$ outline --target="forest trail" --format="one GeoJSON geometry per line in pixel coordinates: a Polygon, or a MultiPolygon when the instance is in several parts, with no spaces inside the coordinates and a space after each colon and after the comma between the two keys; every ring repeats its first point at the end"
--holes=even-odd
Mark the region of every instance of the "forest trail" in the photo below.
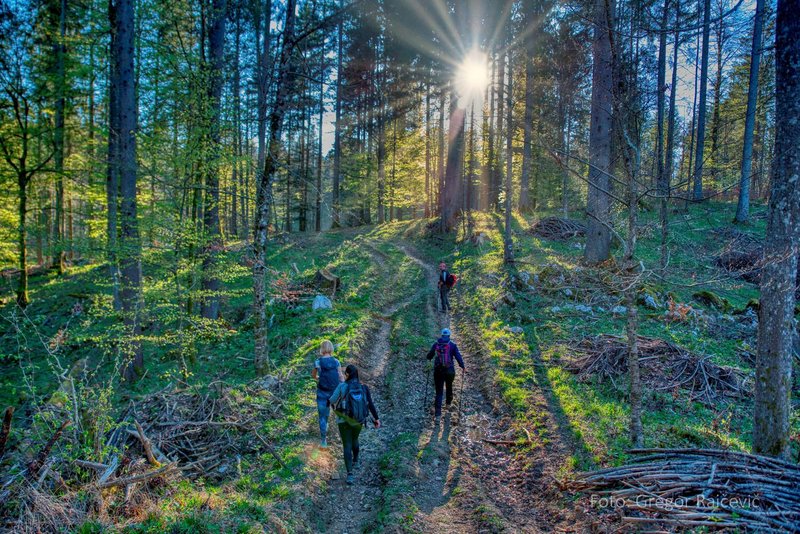
{"type": "MultiPolygon", "coordinates": [[[[411,433],[417,441],[410,467],[392,475],[407,476],[413,502],[413,517],[406,518],[413,530],[425,532],[540,532],[553,530],[558,514],[553,515],[553,497],[530,494],[548,484],[512,467],[519,462],[512,449],[483,442],[485,437],[500,434],[494,402],[485,393],[491,391],[481,370],[484,364],[459,330],[466,327],[460,317],[438,313],[436,299],[436,267],[430,264],[408,243],[393,244],[421,268],[425,278],[412,294],[385,304],[376,316],[376,326],[368,350],[357,361],[364,382],[370,386],[382,420],[382,429],[365,428],[360,437],[362,468],[356,472],[356,484],[348,487],[344,481],[338,429],[329,430],[330,453],[339,469],[315,508],[320,532],[355,533],[376,526],[379,510],[393,510],[393,502],[385,502],[384,487],[393,482],[380,472],[381,457],[389,451],[394,439],[402,433],[411,433]],[[434,423],[432,410],[434,393],[431,375],[427,374],[424,356],[430,345],[414,348],[420,357],[411,361],[393,361],[390,343],[395,314],[418,299],[424,293],[424,315],[420,314],[418,324],[432,344],[442,327],[449,327],[464,356],[468,373],[457,372],[454,404],[444,412],[440,423],[434,423]]],[[[389,274],[388,256],[366,241],[365,246],[380,269],[389,274]]]]}

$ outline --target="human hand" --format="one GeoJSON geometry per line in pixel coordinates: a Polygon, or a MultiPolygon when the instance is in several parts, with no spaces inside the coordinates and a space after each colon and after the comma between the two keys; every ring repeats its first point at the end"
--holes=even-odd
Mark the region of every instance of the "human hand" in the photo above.
{"type": "Polygon", "coordinates": [[[381,424],[379,419],[375,419],[374,418],[373,423],[376,429],[381,427],[381,424]]]}

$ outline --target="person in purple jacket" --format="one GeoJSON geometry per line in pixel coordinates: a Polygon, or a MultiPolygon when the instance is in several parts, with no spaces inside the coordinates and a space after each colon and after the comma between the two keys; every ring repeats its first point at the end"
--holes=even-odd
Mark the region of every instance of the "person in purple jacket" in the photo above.
{"type": "Polygon", "coordinates": [[[446,404],[448,407],[452,404],[453,396],[453,384],[456,372],[455,367],[456,361],[464,373],[465,367],[463,359],[456,344],[450,340],[451,331],[446,328],[441,331],[441,337],[432,345],[430,350],[427,355],[427,360],[434,360],[435,407],[435,416],[438,421],[441,415],[442,403],[445,387],[446,389],[446,404]]]}

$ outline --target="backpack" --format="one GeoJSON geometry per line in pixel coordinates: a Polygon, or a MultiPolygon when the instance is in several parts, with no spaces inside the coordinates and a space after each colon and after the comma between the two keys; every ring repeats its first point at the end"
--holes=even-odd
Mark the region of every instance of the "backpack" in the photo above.
{"type": "Polygon", "coordinates": [[[368,416],[368,405],[365,387],[358,382],[352,382],[347,384],[347,390],[339,404],[342,413],[349,418],[363,425],[366,424],[368,416]]]}
{"type": "Polygon", "coordinates": [[[452,274],[450,276],[449,274],[447,286],[450,288],[454,287],[457,281],[458,281],[458,277],[456,275],[452,274]]]}
{"type": "Polygon", "coordinates": [[[333,392],[340,383],[340,379],[338,369],[339,365],[335,358],[331,357],[321,357],[319,361],[320,370],[318,384],[318,389],[329,394],[333,392]]]}
{"type": "Polygon", "coordinates": [[[451,345],[449,341],[445,343],[437,342],[436,350],[436,356],[434,362],[435,367],[442,367],[449,368],[453,366],[453,362],[451,354],[451,345]]]}

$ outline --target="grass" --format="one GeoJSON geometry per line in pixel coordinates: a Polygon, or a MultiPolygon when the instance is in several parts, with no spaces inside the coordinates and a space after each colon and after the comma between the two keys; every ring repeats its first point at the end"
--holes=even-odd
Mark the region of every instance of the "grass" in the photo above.
{"type": "MultiPolygon", "coordinates": [[[[525,232],[532,220],[514,214],[516,267],[506,268],[502,262],[501,217],[477,214],[475,231],[487,234],[489,243],[478,246],[458,235],[431,235],[422,220],[296,237],[270,248],[269,267],[298,279],[309,279],[319,267],[327,267],[343,278],[333,311],[319,312],[272,305],[277,327],[270,332],[271,361],[288,379],[283,417],[263,422],[260,432],[272,440],[289,469],[282,468],[269,454],[241,459],[241,475],[220,484],[182,482],[172,495],[129,524],[87,522],[79,532],[252,532],[312,529],[308,487],[324,485],[322,466],[328,460],[304,445],[316,437],[313,385],[307,377],[320,340],[330,337],[337,346],[336,356],[345,363],[369,348],[369,336],[384,305],[406,297],[412,301],[394,317],[386,386],[394,394],[415,386],[402,369],[418,360],[433,338],[432,326],[419,322],[427,289],[420,268],[396,246],[408,241],[433,264],[444,259],[460,279],[454,295],[465,316],[461,331],[468,327],[486,350],[492,382],[516,424],[527,429],[539,447],[564,438],[572,448],[558,468],[560,474],[626,462],[628,409],[624,388],[607,383],[581,382],[565,368],[574,340],[602,333],[624,334],[625,318],[608,312],[622,297],[588,282],[567,292],[516,292],[516,306],[503,303],[506,280],[523,272],[544,277],[564,273],[582,281],[602,280],[606,273],[581,266],[581,249],[573,243],[536,239],[525,232]],[[591,314],[575,310],[576,304],[592,305],[591,314]],[[555,414],[555,428],[547,425],[547,412],[555,414]],[[375,254],[382,254],[386,267],[379,267],[375,254]],[[510,327],[521,327],[522,334],[511,333],[510,327]]],[[[234,388],[252,381],[251,273],[235,245],[222,262],[226,289],[222,305],[223,324],[185,320],[186,294],[176,290],[173,273],[186,271],[163,252],[148,252],[144,264],[147,317],[143,338],[147,374],[132,388],[105,388],[115,372],[119,323],[112,309],[106,269],[100,265],[77,265],[64,278],[48,273],[31,278],[32,304],[23,316],[13,307],[11,286],[3,294],[5,324],[0,335],[0,405],[34,406],[54,394],[61,371],[86,358],[92,386],[81,390],[87,404],[116,407],[164,387],[167,382],[188,383],[200,393],[214,393],[206,386],[219,377],[234,388]]],[[[731,212],[728,204],[703,204],[671,215],[670,267],[666,278],[649,277],[644,289],[663,303],[668,297],[691,306],[711,319],[666,324],[660,312],[640,307],[640,334],[667,339],[718,363],[754,372],[738,352],[755,346],[753,335],[729,335],[713,329],[722,314],[692,299],[699,290],[712,291],[737,311],[759,295],[756,286],[720,275],[712,260],[724,243],[715,230],[728,226],[731,212]]],[[[683,447],[721,447],[749,451],[752,431],[752,408],[749,399],[710,407],[691,401],[686,394],[645,392],[644,434],[646,446],[683,447]]],[[[385,484],[372,529],[412,529],[417,506],[411,495],[417,468],[434,454],[420,445],[417,433],[399,432],[379,461],[385,484]]],[[[649,269],[658,265],[659,247],[655,213],[644,213],[637,255],[649,269]]],[[[754,208],[754,224],[741,229],[757,236],[764,234],[763,207],[754,208]]],[[[487,529],[497,528],[492,509],[475,511],[487,529]]],[[[11,445],[20,444],[26,431],[40,427],[16,423],[11,445]]],[[[271,402],[267,396],[244,399],[248,402],[271,402]]],[[[800,420],[793,418],[792,431],[800,434],[800,420]]]]}

